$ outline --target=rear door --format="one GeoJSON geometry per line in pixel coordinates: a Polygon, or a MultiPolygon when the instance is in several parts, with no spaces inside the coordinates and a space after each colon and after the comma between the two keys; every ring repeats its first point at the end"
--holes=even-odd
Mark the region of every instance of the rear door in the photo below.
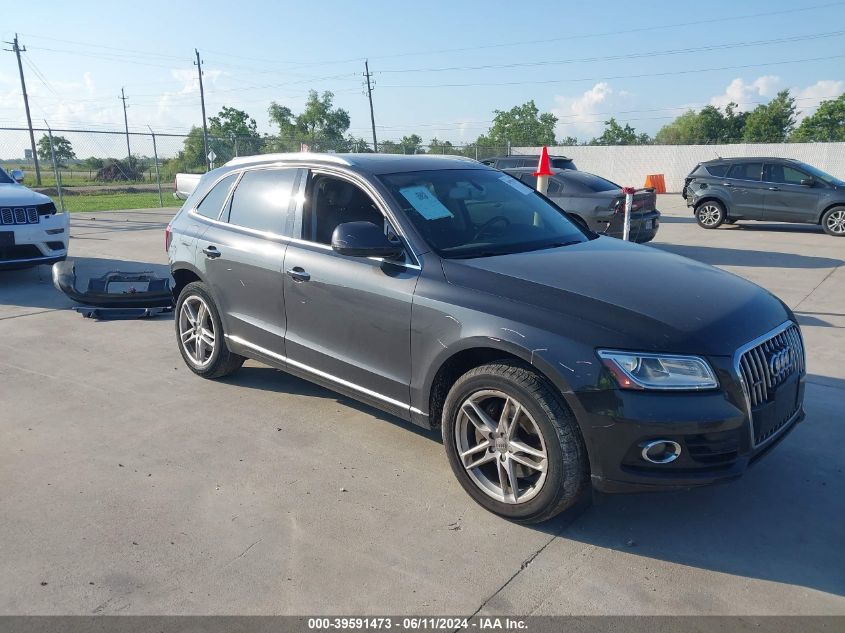
{"type": "Polygon", "coordinates": [[[241,344],[274,357],[284,357],[286,324],[284,299],[283,264],[288,242],[286,234],[290,225],[289,213],[297,204],[301,170],[294,168],[262,168],[246,171],[240,179],[219,221],[212,224],[199,241],[197,255],[205,258],[206,275],[218,302],[227,335],[241,344]]]}
{"type": "Polygon", "coordinates": [[[763,162],[754,161],[734,163],[729,169],[726,177],[721,183],[730,198],[729,207],[727,211],[729,216],[757,220],[762,219],[764,200],[764,194],[766,187],[762,181],[763,162]]]}
{"type": "Polygon", "coordinates": [[[819,197],[819,189],[811,186],[802,185],[801,181],[810,177],[810,175],[792,166],[779,163],[767,163],[764,169],[764,182],[766,186],[763,219],[768,220],[791,222],[815,222],[818,216],[816,209],[819,197]]]}

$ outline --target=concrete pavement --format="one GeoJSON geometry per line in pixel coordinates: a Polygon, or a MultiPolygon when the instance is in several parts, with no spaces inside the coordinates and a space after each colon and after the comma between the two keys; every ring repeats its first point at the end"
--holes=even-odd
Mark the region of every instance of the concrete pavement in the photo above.
{"type": "MultiPolygon", "coordinates": [[[[0,614],[476,614],[845,614],[845,450],[845,365],[840,361],[845,349],[845,240],[828,237],[812,226],[760,225],[704,231],[693,223],[677,195],[659,201],[666,215],[655,245],[724,268],[770,288],[798,312],[808,351],[807,420],[741,480],[727,485],[684,493],[602,497],[591,507],[539,527],[516,526],[483,511],[466,496],[450,472],[439,437],[308,383],[252,362],[223,382],[202,381],[184,367],[175,344],[172,319],[99,323],[79,317],[52,287],[48,269],[0,273],[0,614]]],[[[139,269],[166,264],[162,234],[170,212],[75,214],[72,220],[71,256],[134,261],[139,269]]]]}

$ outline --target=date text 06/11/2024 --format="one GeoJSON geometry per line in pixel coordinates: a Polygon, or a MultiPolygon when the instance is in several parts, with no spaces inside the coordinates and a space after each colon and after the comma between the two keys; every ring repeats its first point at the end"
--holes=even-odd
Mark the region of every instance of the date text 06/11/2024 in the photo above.
{"type": "Polygon", "coordinates": [[[497,630],[527,630],[527,624],[524,619],[505,617],[479,617],[472,620],[464,617],[405,617],[400,620],[389,617],[326,617],[308,618],[307,625],[309,630],[389,630],[394,629],[406,631],[427,630],[444,630],[453,631],[458,629],[497,630]]]}

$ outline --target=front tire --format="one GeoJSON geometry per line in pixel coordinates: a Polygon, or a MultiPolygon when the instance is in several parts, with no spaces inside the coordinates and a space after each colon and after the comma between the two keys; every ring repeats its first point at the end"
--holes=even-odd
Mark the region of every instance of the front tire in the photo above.
{"type": "Polygon", "coordinates": [[[837,206],[826,211],[822,217],[821,224],[825,232],[829,235],[840,237],[845,237],[845,206],[837,206]]]}
{"type": "Polygon", "coordinates": [[[175,326],[179,349],[185,363],[194,373],[205,378],[214,379],[229,375],[241,367],[246,358],[229,351],[224,340],[222,323],[216,305],[203,282],[193,282],[186,285],[180,293],[176,306],[175,326]]]}
{"type": "Polygon", "coordinates": [[[697,223],[703,228],[708,229],[715,229],[722,225],[726,219],[726,212],[724,207],[721,203],[714,200],[709,200],[699,204],[696,208],[695,215],[697,223]]]}
{"type": "Polygon", "coordinates": [[[444,404],[442,430],[445,449],[453,472],[467,493],[481,506],[496,514],[520,523],[535,523],[547,520],[576,504],[589,490],[589,465],[580,430],[574,416],[551,384],[528,367],[511,361],[502,361],[472,369],[457,380],[451,389],[444,404]]]}

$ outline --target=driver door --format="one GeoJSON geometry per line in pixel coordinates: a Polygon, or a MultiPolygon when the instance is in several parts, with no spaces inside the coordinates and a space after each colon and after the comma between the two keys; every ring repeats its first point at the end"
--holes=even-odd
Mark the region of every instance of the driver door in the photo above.
{"type": "Polygon", "coordinates": [[[389,229],[386,218],[379,206],[365,190],[349,178],[337,174],[312,173],[302,209],[294,227],[294,240],[289,244],[285,259],[284,291],[287,321],[286,346],[289,369],[331,386],[353,391],[404,416],[408,414],[411,371],[410,343],[411,307],[420,269],[408,251],[404,263],[339,255],[331,249],[330,238],[335,225],[348,221],[372,221],[389,229]]]}

